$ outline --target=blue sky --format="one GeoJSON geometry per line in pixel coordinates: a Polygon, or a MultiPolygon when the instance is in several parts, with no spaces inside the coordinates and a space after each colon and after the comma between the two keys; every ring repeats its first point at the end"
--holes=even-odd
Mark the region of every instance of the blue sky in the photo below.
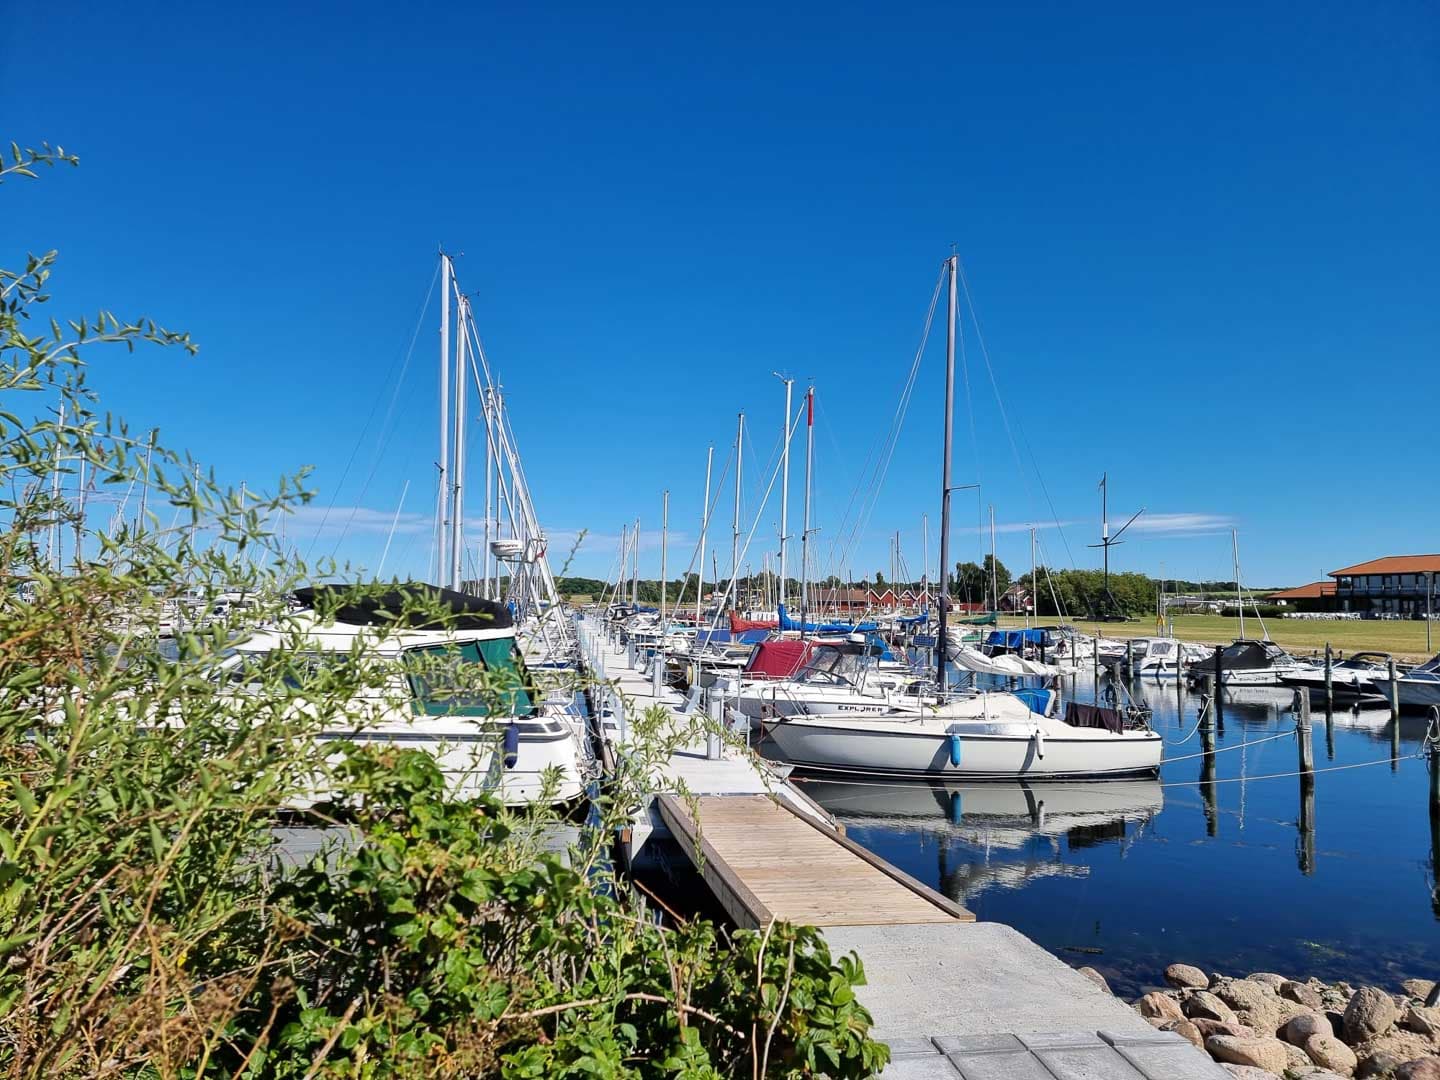
{"type": "MultiPolygon", "coordinates": [[[[1116,517],[1146,506],[1114,566],[1228,578],[1230,526],[1238,527],[1246,581],[1295,584],[1379,554],[1440,550],[1440,508],[1428,494],[1435,470],[1440,223],[1440,22],[1428,4],[1245,3],[1161,14],[1151,5],[732,6],[590,5],[36,5],[9,0],[0,45],[5,140],[62,142],[83,165],[1,190],[6,266],[29,250],[60,249],[55,311],[144,312],[196,335],[199,359],[150,352],[100,357],[91,376],[108,406],[253,489],[308,464],[318,500],[289,530],[312,547],[375,567],[405,481],[412,482],[388,572],[426,573],[435,452],[434,307],[416,327],[440,244],[451,250],[507,396],[540,514],[558,542],[590,529],[573,570],[604,575],[624,521],[657,527],[663,489],[671,490],[672,574],[684,568],[698,530],[706,445],[724,462],[740,409],[766,458],[782,423],[778,370],[817,384],[816,515],[823,574],[864,460],[895,411],[940,264],[954,242],[964,261],[1011,435],[967,327],[973,405],[957,404],[956,483],[979,480],[1000,524],[1000,558],[1023,566],[1033,521],[1054,564],[1095,565],[1099,475],[1108,469],[1116,517]]],[[[889,572],[888,537],[896,530],[918,576],[922,513],[936,529],[944,329],[937,322],[888,478],[847,561],[859,573],[889,572]]],[[[973,493],[957,494],[956,557],[978,555],[973,493]]],[[[750,553],[775,547],[773,500],[750,553]]],[[[728,552],[729,498],[711,544],[728,552]]],[[[646,547],[642,571],[658,572],[658,535],[646,547]]],[[[799,443],[791,526],[798,532],[799,443]]]]}

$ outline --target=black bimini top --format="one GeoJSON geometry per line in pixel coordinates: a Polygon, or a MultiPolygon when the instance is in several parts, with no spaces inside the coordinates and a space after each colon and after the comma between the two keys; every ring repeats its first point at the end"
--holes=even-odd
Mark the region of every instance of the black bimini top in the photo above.
{"type": "Polygon", "coordinates": [[[513,627],[513,619],[508,607],[501,603],[421,582],[410,582],[391,586],[340,584],[322,584],[295,589],[294,597],[303,605],[348,624],[374,626],[402,626],[414,629],[467,629],[493,630],[513,627]]]}

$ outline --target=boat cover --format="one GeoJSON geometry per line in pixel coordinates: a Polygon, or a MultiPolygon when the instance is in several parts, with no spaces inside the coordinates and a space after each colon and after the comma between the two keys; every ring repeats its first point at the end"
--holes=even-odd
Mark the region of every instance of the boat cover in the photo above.
{"type": "Polygon", "coordinates": [[[1124,725],[1120,713],[1114,709],[1072,701],[1067,703],[1064,721],[1069,726],[1083,728],[1102,728],[1116,734],[1124,733],[1124,725]]]}
{"type": "MultiPolygon", "coordinates": [[[[1225,648],[1220,661],[1224,670],[1249,670],[1266,669],[1274,666],[1274,662],[1284,656],[1283,651],[1272,642],[1249,640],[1240,640],[1225,648]]],[[[1202,661],[1198,661],[1190,665],[1192,675],[1215,671],[1215,659],[1213,654],[1202,661]]]]}
{"type": "Polygon", "coordinates": [[[845,634],[861,632],[870,632],[878,630],[878,623],[871,621],[856,624],[848,623],[803,623],[789,618],[783,605],[778,606],[779,628],[784,630],[828,634],[845,634]]]}
{"type": "Polygon", "coordinates": [[[742,673],[748,677],[782,679],[791,678],[798,672],[808,658],[813,642],[798,640],[761,641],[756,647],[742,673]]]}
{"type": "Polygon", "coordinates": [[[1038,645],[1046,644],[1046,631],[1039,629],[994,630],[987,636],[986,645],[1001,646],[1014,650],[1019,650],[1027,643],[1038,645]]]}
{"type": "Polygon", "coordinates": [[[729,618],[731,632],[735,634],[751,630],[768,630],[775,629],[777,625],[775,621],[759,620],[749,620],[742,618],[732,611],[729,618]]]}
{"type": "Polygon", "coordinates": [[[380,626],[393,625],[416,629],[505,629],[513,626],[512,614],[504,604],[421,582],[409,582],[388,587],[347,584],[319,584],[294,590],[295,599],[306,607],[323,611],[338,621],[354,625],[380,626]]]}

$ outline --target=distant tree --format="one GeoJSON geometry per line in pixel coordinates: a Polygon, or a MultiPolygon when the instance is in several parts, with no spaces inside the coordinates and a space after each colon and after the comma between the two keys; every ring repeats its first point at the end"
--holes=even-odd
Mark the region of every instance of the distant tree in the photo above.
{"type": "Polygon", "coordinates": [[[885,579],[882,572],[877,571],[875,575],[875,586],[877,590],[883,590],[885,587],[885,579]]]}
{"type": "Polygon", "coordinates": [[[1012,582],[1011,574],[1002,562],[989,555],[985,555],[982,568],[988,582],[992,581],[991,576],[992,559],[994,567],[994,575],[993,579],[995,596],[991,599],[997,599],[1007,591],[1012,582]]]}

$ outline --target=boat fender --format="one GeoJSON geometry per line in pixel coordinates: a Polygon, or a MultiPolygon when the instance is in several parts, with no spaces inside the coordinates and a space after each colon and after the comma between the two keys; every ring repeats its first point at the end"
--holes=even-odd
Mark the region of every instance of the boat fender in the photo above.
{"type": "Polygon", "coordinates": [[[503,762],[506,769],[514,768],[518,760],[518,753],[520,738],[520,729],[517,723],[512,721],[506,728],[503,737],[503,762]]]}
{"type": "Polygon", "coordinates": [[[1043,732],[1037,727],[1034,733],[1034,738],[1036,758],[1040,760],[1044,759],[1044,741],[1043,732]]]}
{"type": "Polygon", "coordinates": [[[961,762],[961,753],[962,747],[961,736],[955,733],[951,733],[949,741],[949,755],[952,766],[958,767],[961,762]]]}

